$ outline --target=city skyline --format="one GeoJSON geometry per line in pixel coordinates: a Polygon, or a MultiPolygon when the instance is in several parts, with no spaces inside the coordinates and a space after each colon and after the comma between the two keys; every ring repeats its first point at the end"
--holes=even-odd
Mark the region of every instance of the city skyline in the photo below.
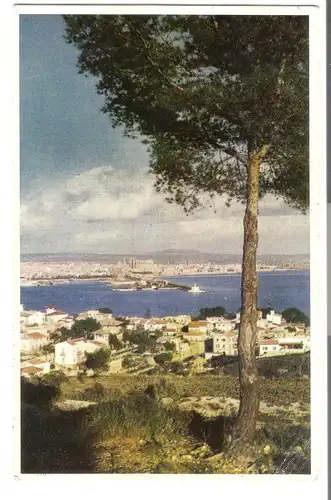
{"type": "MultiPolygon", "coordinates": [[[[64,26],[60,16],[21,16],[20,31],[21,143],[21,253],[56,252],[141,253],[172,248],[182,250],[188,248],[220,254],[224,253],[241,254],[243,233],[242,226],[243,206],[235,203],[227,209],[222,198],[215,199],[212,205],[206,199],[206,206],[187,216],[179,206],[167,204],[162,195],[156,193],[153,186],[154,179],[148,172],[148,153],[141,141],[124,138],[122,129],[112,129],[109,118],[101,113],[102,97],[97,95],[93,79],[79,75],[76,66],[77,55],[74,48],[64,42],[64,26]]],[[[260,234],[259,251],[264,254],[309,254],[309,218],[269,195],[260,204],[260,234]]]]}

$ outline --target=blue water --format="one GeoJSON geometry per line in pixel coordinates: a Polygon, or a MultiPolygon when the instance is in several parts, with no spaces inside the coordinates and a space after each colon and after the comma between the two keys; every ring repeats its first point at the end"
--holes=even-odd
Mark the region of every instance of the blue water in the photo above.
{"type": "MultiPolygon", "coordinates": [[[[197,314],[200,308],[222,305],[230,312],[235,312],[240,306],[240,275],[229,275],[205,276],[177,277],[167,278],[174,283],[192,285],[196,283],[205,293],[195,295],[182,291],[168,290],[128,292],[113,291],[103,283],[97,282],[84,282],[47,286],[21,288],[21,301],[27,309],[44,310],[46,304],[52,304],[58,309],[75,315],[85,310],[106,307],[110,307],[115,315],[143,316],[149,308],[151,313],[155,317],[180,314],[197,314]]],[[[259,274],[259,307],[271,307],[278,311],[291,307],[296,307],[309,315],[309,270],[305,271],[287,271],[267,272],[259,274]]]]}

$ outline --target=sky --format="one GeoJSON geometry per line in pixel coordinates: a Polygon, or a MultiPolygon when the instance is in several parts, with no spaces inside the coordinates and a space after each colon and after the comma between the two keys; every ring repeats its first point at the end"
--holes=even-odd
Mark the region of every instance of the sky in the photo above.
{"type": "MultiPolygon", "coordinates": [[[[76,49],[64,41],[64,24],[60,16],[20,15],[20,168],[21,190],[21,253],[53,253],[75,252],[108,253],[140,253],[168,249],[192,249],[215,253],[241,253],[243,234],[243,206],[235,203],[227,209],[222,198],[216,199],[213,208],[202,208],[186,217],[181,207],[167,204],[162,195],[155,192],[152,175],[148,173],[148,153],[140,140],[125,138],[121,128],[113,129],[109,118],[101,112],[103,98],[96,93],[95,79],[78,74],[76,49]]],[[[260,231],[259,252],[265,254],[309,254],[309,218],[269,195],[261,201],[259,227],[260,231]]]]}

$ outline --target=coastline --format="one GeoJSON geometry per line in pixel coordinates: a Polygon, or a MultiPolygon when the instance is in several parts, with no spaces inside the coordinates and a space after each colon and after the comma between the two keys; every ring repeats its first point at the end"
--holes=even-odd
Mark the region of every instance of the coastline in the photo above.
{"type": "MultiPolygon", "coordinates": [[[[20,283],[20,287],[34,287],[53,286],[89,282],[98,282],[107,284],[111,284],[111,278],[97,277],[85,277],[83,278],[74,278],[70,279],[60,278],[42,278],[28,282],[24,281],[20,283]]],[[[216,272],[204,272],[198,273],[165,275],[157,276],[153,276],[149,279],[175,278],[173,279],[183,278],[215,276],[240,276],[242,272],[233,272],[220,271],[216,272]]],[[[310,268],[285,268],[266,269],[258,270],[258,274],[263,273],[280,273],[285,274],[291,272],[295,272],[310,271],[310,268]]]]}

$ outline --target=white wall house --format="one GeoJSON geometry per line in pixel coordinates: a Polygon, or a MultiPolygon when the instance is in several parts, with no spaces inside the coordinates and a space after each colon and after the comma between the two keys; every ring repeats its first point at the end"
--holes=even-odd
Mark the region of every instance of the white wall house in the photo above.
{"type": "Polygon", "coordinates": [[[213,344],[213,353],[223,354],[230,356],[234,356],[238,355],[238,334],[235,332],[226,332],[224,333],[216,333],[212,334],[213,344]]]}
{"type": "Polygon", "coordinates": [[[47,315],[47,322],[52,325],[56,324],[61,321],[67,318],[68,318],[68,314],[64,312],[60,311],[55,311],[48,314],[47,315]]]}
{"type": "Polygon", "coordinates": [[[276,325],[281,325],[282,321],[282,315],[277,313],[273,310],[271,310],[269,314],[267,314],[266,318],[269,323],[272,323],[276,325]]]}
{"type": "Polygon", "coordinates": [[[207,321],[193,321],[188,324],[188,330],[191,334],[191,332],[196,332],[196,331],[207,334],[207,333],[211,332],[213,328],[212,324],[207,321]]]}
{"type": "Polygon", "coordinates": [[[36,325],[40,325],[45,323],[46,319],[46,316],[44,312],[38,311],[28,310],[30,311],[24,311],[21,315],[21,320],[23,317],[24,321],[23,321],[26,326],[36,325]]]}
{"type": "Polygon", "coordinates": [[[208,336],[204,331],[200,331],[196,330],[193,331],[189,330],[191,331],[182,334],[184,340],[186,340],[190,342],[204,342],[206,339],[207,341],[208,336]]]}
{"type": "Polygon", "coordinates": [[[293,350],[298,350],[309,351],[310,349],[310,337],[303,335],[294,335],[296,336],[279,338],[278,341],[279,344],[282,349],[293,350]]]}
{"type": "Polygon", "coordinates": [[[278,352],[281,348],[278,342],[278,340],[274,339],[264,339],[259,342],[259,356],[261,356],[267,354],[274,353],[278,352]]]}
{"type": "Polygon", "coordinates": [[[45,307],[46,315],[52,313],[56,311],[56,310],[55,306],[50,305],[46,305],[45,307]]]}
{"type": "Polygon", "coordinates": [[[49,343],[49,337],[50,336],[39,333],[31,333],[27,334],[23,334],[21,335],[20,344],[20,348],[21,352],[26,353],[34,352],[40,350],[41,348],[49,343]]]}
{"type": "Polygon", "coordinates": [[[71,339],[67,341],[55,344],[55,363],[61,365],[66,365],[70,366],[75,365],[83,361],[85,356],[85,352],[91,353],[98,349],[102,347],[99,342],[87,341],[81,338],[76,339],[71,339]]]}

